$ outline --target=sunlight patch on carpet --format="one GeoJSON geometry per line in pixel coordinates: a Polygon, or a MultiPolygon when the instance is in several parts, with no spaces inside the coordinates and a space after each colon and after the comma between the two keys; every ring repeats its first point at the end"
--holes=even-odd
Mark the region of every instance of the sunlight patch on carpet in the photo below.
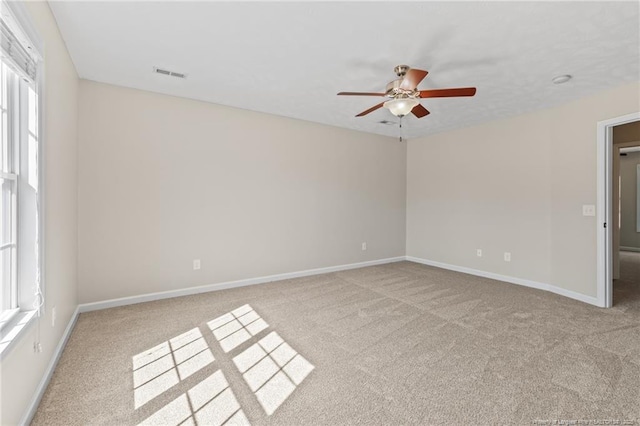
{"type": "Polygon", "coordinates": [[[272,332],[235,357],[233,361],[238,369],[243,375],[244,380],[253,392],[268,416],[273,414],[276,410],[293,392],[296,388],[313,370],[314,366],[292,348],[276,332],[272,332]]]}
{"type": "Polygon", "coordinates": [[[246,304],[209,322],[208,326],[220,344],[225,353],[227,353],[253,337],[262,331],[269,327],[269,326],[253,309],[250,305],[246,304]]]}
{"type": "Polygon", "coordinates": [[[194,328],[133,357],[134,408],[137,409],[166,391],[188,377],[210,364],[215,360],[207,344],[198,328],[194,328]]]}
{"type": "Polygon", "coordinates": [[[242,410],[223,373],[219,370],[208,377],[140,423],[140,425],[168,425],[172,426],[185,425],[250,425],[249,421],[242,410]]]}

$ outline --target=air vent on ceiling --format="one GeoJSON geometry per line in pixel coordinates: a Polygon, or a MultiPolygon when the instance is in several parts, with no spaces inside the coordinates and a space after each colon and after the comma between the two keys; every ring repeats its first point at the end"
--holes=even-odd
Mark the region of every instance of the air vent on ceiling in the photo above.
{"type": "Polygon", "coordinates": [[[153,69],[155,73],[156,73],[173,77],[185,79],[186,78],[186,74],[167,70],[155,67],[153,69]]]}

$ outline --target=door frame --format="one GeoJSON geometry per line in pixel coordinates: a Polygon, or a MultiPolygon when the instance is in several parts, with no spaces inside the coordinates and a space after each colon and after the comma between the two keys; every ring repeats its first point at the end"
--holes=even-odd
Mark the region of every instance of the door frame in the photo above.
{"type": "Polygon", "coordinates": [[[598,306],[608,308],[612,306],[613,283],[612,276],[612,207],[613,137],[613,127],[633,122],[640,121],[640,112],[639,112],[597,122],[597,214],[596,226],[597,238],[597,296],[598,306]]]}

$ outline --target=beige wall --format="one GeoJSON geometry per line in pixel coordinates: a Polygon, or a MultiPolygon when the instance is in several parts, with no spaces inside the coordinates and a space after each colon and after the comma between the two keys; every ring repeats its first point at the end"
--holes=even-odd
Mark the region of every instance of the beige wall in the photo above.
{"type": "Polygon", "coordinates": [[[406,146],[395,139],[269,115],[82,80],[80,94],[79,139],[79,302],[90,302],[236,280],[405,255],[405,210],[406,146]],[[201,259],[202,270],[192,270],[192,259],[201,259]],[[361,251],[361,242],[368,242],[368,251],[361,251]]]}
{"type": "MultiPolygon", "coordinates": [[[[621,206],[620,245],[623,247],[628,247],[640,250],[640,232],[638,232],[636,227],[637,213],[637,168],[640,163],[640,152],[631,152],[624,156],[620,157],[621,195],[621,206]]],[[[640,146],[640,138],[638,144],[640,146]]]]}
{"type": "Polygon", "coordinates": [[[596,204],[596,122],[640,111],[639,88],[638,83],[624,86],[554,108],[415,140],[408,142],[407,223],[407,255],[553,285],[589,296],[596,297],[596,217],[582,217],[582,204],[596,204]],[[512,262],[504,262],[502,254],[507,251],[512,253],[512,262]],[[484,249],[484,257],[476,257],[476,248],[484,249]]]}
{"type": "Polygon", "coordinates": [[[40,330],[42,353],[35,354],[32,349],[35,338],[36,328],[33,324],[1,362],[1,405],[0,424],[5,425],[17,424],[25,413],[44,374],[45,370],[77,304],[76,256],[77,250],[77,103],[78,78],[48,5],[42,2],[25,2],[31,18],[45,45],[45,105],[44,126],[46,199],[45,206],[45,273],[46,311],[40,330]],[[50,315],[52,306],[57,306],[57,325],[52,328],[50,315]]]}

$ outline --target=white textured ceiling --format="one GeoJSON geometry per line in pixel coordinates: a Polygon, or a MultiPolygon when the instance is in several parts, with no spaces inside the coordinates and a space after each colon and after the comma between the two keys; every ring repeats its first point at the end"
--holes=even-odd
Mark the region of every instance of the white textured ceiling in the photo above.
{"type": "Polygon", "coordinates": [[[392,68],[399,63],[430,71],[418,89],[472,86],[479,88],[474,98],[422,99],[422,104],[432,112],[421,120],[409,115],[404,121],[404,136],[416,137],[493,120],[551,106],[640,79],[640,2],[631,2],[252,2],[51,2],[51,6],[76,67],[81,78],[242,108],[396,137],[399,129],[378,122],[396,119],[384,107],[360,119],[353,116],[385,99],[370,97],[337,97],[339,91],[383,91],[386,83],[396,78],[392,68]],[[151,73],[154,66],[188,74],[186,81],[151,73]],[[550,80],[558,74],[571,74],[575,78],[565,85],[553,85],[550,80]]]}

